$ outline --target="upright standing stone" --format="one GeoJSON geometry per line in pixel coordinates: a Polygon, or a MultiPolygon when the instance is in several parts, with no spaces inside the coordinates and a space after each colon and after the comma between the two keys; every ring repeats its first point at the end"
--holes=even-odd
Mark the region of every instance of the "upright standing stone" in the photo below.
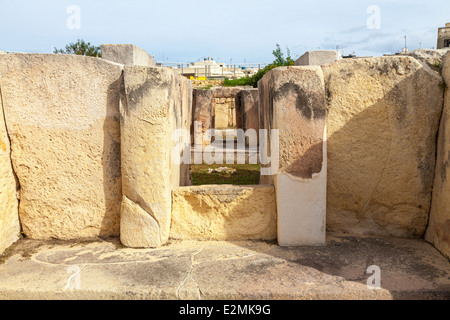
{"type": "Polygon", "coordinates": [[[435,166],[436,138],[443,102],[442,79],[439,74],[420,64],[415,58],[398,56],[361,59],[344,59],[332,65],[323,67],[328,97],[328,194],[327,227],[329,231],[359,234],[382,235],[402,237],[423,237],[429,216],[435,166]]]}
{"type": "MultiPolygon", "coordinates": [[[[273,70],[266,74],[259,83],[261,114],[261,129],[279,129],[279,171],[272,176],[262,176],[262,183],[274,183],[276,190],[278,218],[278,241],[281,246],[300,246],[304,245],[319,246],[325,244],[327,170],[325,133],[326,129],[326,114],[324,80],[321,67],[281,67],[273,70]]],[[[264,148],[268,144],[272,149],[270,154],[274,157],[274,142],[269,136],[268,143],[260,141],[264,148]]]]}
{"type": "Polygon", "coordinates": [[[213,129],[214,123],[214,117],[215,115],[213,107],[214,103],[213,104],[214,95],[212,90],[193,89],[193,114],[192,119],[193,123],[197,122],[201,122],[202,126],[201,130],[195,133],[194,127],[191,132],[192,143],[197,142],[202,142],[203,145],[208,145],[211,141],[207,139],[202,139],[210,129],[213,129]]]}
{"type": "Polygon", "coordinates": [[[10,143],[6,128],[4,117],[1,81],[0,79],[0,254],[13,243],[19,239],[20,229],[20,225],[18,211],[18,206],[17,191],[19,187],[14,175],[11,159],[11,154],[10,143]]]}
{"type": "Polygon", "coordinates": [[[175,162],[173,152],[176,142],[173,138],[174,132],[178,129],[190,127],[190,82],[169,69],[163,68],[125,67],[124,74],[124,87],[121,108],[122,175],[123,179],[123,198],[121,216],[121,242],[128,247],[158,247],[166,243],[169,237],[171,221],[171,200],[172,189],[180,186],[180,165],[175,162]]]}
{"type": "MultiPolygon", "coordinates": [[[[259,93],[258,89],[246,89],[241,91],[240,96],[241,107],[243,127],[244,131],[251,130],[255,130],[259,136],[259,93]]],[[[247,146],[249,142],[247,138],[246,142],[247,146]]]]}
{"type": "Polygon", "coordinates": [[[10,54],[0,56],[0,75],[7,126],[11,142],[11,155],[14,168],[21,186],[19,212],[23,230],[26,236],[33,239],[58,239],[67,240],[84,238],[118,236],[121,195],[119,97],[122,66],[101,59],[74,55],[10,54]]]}
{"type": "MultiPolygon", "coordinates": [[[[431,211],[428,226],[425,237],[426,240],[434,244],[436,248],[440,250],[446,257],[450,258],[450,89],[447,87],[445,91],[445,101],[444,108],[440,124],[439,134],[437,146],[437,158],[431,206],[431,211]]],[[[450,53],[445,56],[442,71],[442,73],[445,83],[450,84],[450,53]]]]}

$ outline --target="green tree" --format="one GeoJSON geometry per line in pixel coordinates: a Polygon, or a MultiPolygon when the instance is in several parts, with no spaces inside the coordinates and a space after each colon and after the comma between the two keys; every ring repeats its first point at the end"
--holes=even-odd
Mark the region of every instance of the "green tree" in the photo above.
{"type": "Polygon", "coordinates": [[[242,86],[249,85],[257,88],[259,80],[261,80],[264,75],[271,70],[278,67],[285,66],[293,66],[295,62],[291,57],[290,49],[287,46],[286,57],[284,59],[284,54],[279,44],[276,44],[276,48],[273,52],[275,59],[271,64],[260,70],[254,75],[251,77],[245,77],[240,79],[230,80],[225,78],[224,86],[242,86]]]}
{"type": "Polygon", "coordinates": [[[91,45],[88,41],[87,43],[83,40],[79,40],[75,43],[69,43],[71,44],[65,46],[65,49],[59,49],[55,48],[54,51],[55,54],[71,54],[88,56],[97,57],[101,57],[101,46],[97,46],[91,45]]]}

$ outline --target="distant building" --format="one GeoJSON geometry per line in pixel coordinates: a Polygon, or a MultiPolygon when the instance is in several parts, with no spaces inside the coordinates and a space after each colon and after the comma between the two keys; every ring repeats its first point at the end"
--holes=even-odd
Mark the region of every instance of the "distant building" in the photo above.
{"type": "Polygon", "coordinates": [[[238,66],[231,65],[227,66],[223,63],[219,63],[215,61],[210,57],[203,60],[203,61],[191,63],[187,66],[182,65],[184,66],[177,68],[181,70],[182,75],[188,78],[201,80],[213,78],[241,78],[245,76],[255,74],[258,70],[258,68],[249,68],[238,66]]]}
{"type": "Polygon", "coordinates": [[[450,47],[450,23],[446,23],[446,26],[438,29],[438,36],[437,49],[447,48],[450,47]]]}

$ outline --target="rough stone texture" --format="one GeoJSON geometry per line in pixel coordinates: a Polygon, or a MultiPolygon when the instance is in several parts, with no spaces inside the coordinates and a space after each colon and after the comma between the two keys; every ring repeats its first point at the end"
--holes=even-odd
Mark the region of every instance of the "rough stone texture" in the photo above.
{"type": "Polygon", "coordinates": [[[135,45],[131,44],[103,44],[102,47],[102,58],[111,61],[128,66],[138,66],[151,67],[156,65],[154,58],[146,52],[140,48],[135,45]]]}
{"type": "Polygon", "coordinates": [[[297,66],[320,66],[330,64],[336,61],[337,61],[337,53],[336,51],[328,50],[320,50],[316,51],[308,51],[297,60],[294,65],[297,66]]]}
{"type": "Polygon", "coordinates": [[[214,95],[212,90],[193,89],[193,110],[192,123],[201,122],[202,124],[201,137],[200,132],[196,133],[194,127],[191,131],[192,142],[202,143],[202,145],[207,145],[211,142],[210,139],[202,140],[202,138],[208,130],[213,129],[214,123],[214,114],[213,103],[214,95]]]}
{"type": "Polygon", "coordinates": [[[361,234],[388,235],[406,237],[420,237],[424,235],[428,219],[435,166],[436,136],[443,103],[442,79],[438,74],[422,66],[416,59],[408,57],[382,57],[366,59],[345,59],[329,66],[323,67],[328,97],[328,148],[329,164],[328,177],[327,226],[329,230],[361,234]]]}
{"type": "Polygon", "coordinates": [[[246,130],[253,129],[259,132],[259,93],[258,89],[247,89],[240,92],[241,97],[240,101],[242,105],[243,115],[243,129],[246,130]]]}
{"type": "Polygon", "coordinates": [[[102,236],[117,236],[119,232],[119,219],[121,195],[119,103],[119,90],[122,67],[98,58],[68,55],[11,54],[0,56],[0,75],[6,120],[11,142],[13,167],[21,185],[19,214],[25,236],[34,239],[75,239],[102,236]]]}
{"type": "MultiPolygon", "coordinates": [[[[445,93],[445,101],[444,108],[440,125],[437,147],[437,158],[430,217],[425,239],[433,244],[446,256],[450,258],[450,168],[450,91],[448,86],[445,93]]],[[[444,61],[442,72],[445,83],[450,84],[450,54],[447,54],[444,61]]]]}
{"type": "MultiPolygon", "coordinates": [[[[191,86],[190,81],[178,75],[174,71],[165,68],[125,67],[124,72],[124,87],[121,106],[121,130],[123,197],[121,216],[121,240],[124,245],[131,247],[157,247],[165,244],[169,237],[171,218],[171,198],[172,188],[181,186],[183,167],[175,163],[173,151],[176,143],[173,139],[173,133],[178,129],[190,127],[190,118],[192,114],[190,109],[191,97],[191,86]]],[[[184,145],[188,145],[185,140],[184,145]]]]}
{"type": "Polygon", "coordinates": [[[417,50],[411,51],[405,54],[412,57],[413,57],[433,70],[437,72],[440,72],[443,58],[449,50],[450,49],[440,49],[436,50],[428,49],[419,49],[417,50]]]}
{"type": "Polygon", "coordinates": [[[20,224],[18,212],[18,192],[19,186],[14,175],[11,159],[11,154],[10,143],[5,123],[3,110],[2,95],[2,90],[1,86],[2,80],[0,80],[0,254],[13,243],[19,239],[20,231],[20,224]]]}
{"type": "MultiPolygon", "coordinates": [[[[326,143],[324,136],[326,125],[326,113],[324,79],[321,68],[317,66],[309,67],[283,67],[274,69],[265,75],[259,83],[261,124],[261,128],[270,130],[279,129],[279,171],[272,176],[262,176],[260,181],[264,184],[274,183],[276,188],[278,219],[278,241],[280,245],[323,245],[325,241],[326,195],[327,174],[326,157],[326,143]]],[[[263,148],[273,149],[274,145],[260,141],[263,148]]],[[[273,139],[268,136],[268,143],[273,139]]]]}
{"type": "Polygon", "coordinates": [[[247,240],[276,240],[276,212],[275,191],[272,186],[230,186],[220,185],[216,186],[187,187],[175,189],[173,193],[171,238],[181,240],[222,240],[226,241],[247,240]]]}
{"type": "MultiPolygon", "coordinates": [[[[282,248],[273,243],[248,241],[232,242],[217,242],[171,241],[168,245],[158,249],[124,249],[116,239],[101,242],[67,243],[20,240],[0,265],[0,299],[37,300],[59,299],[98,300],[182,300],[186,299],[221,300],[230,305],[229,300],[272,300],[281,299],[318,300],[353,300],[450,299],[450,276],[449,261],[428,243],[423,240],[362,237],[344,237],[328,236],[326,247],[298,248],[282,248]],[[378,265],[381,270],[381,289],[375,290],[367,288],[367,282],[371,274],[366,274],[369,265],[378,265]],[[78,288],[68,285],[68,279],[72,275],[79,284],[78,288]]],[[[169,319],[179,317],[179,308],[169,308],[164,312],[169,319]]],[[[283,309],[271,307],[271,314],[276,318],[283,309]]],[[[206,301],[194,305],[206,306],[211,305],[206,301]]],[[[181,302],[174,305],[186,306],[187,302],[181,302]]]]}

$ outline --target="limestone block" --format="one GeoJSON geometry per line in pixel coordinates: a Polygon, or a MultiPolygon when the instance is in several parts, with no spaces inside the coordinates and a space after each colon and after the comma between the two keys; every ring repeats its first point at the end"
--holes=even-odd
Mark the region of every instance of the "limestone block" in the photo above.
{"type": "MultiPolygon", "coordinates": [[[[213,105],[214,94],[212,90],[193,89],[193,122],[202,122],[202,128],[201,133],[203,137],[207,131],[213,128],[215,115],[213,105]]],[[[191,135],[193,140],[192,143],[195,141],[202,141],[200,136],[196,136],[196,132],[191,131],[191,135]]],[[[205,141],[203,141],[204,144],[209,144],[205,141]]]]}
{"type": "Polygon", "coordinates": [[[259,93],[258,89],[247,89],[241,91],[240,96],[241,94],[240,100],[242,105],[243,117],[242,116],[243,122],[243,129],[246,130],[253,129],[259,132],[259,93]]]}
{"type": "Polygon", "coordinates": [[[332,65],[323,67],[328,98],[328,180],[327,226],[329,230],[347,233],[385,235],[405,237],[420,237],[424,235],[428,219],[435,166],[436,137],[443,101],[442,79],[438,74],[425,67],[412,57],[381,57],[364,59],[344,59],[332,65]]]}
{"type": "Polygon", "coordinates": [[[17,191],[19,187],[14,175],[11,159],[11,154],[10,143],[5,124],[3,109],[2,97],[1,79],[0,81],[0,254],[13,243],[19,239],[20,231],[20,225],[18,211],[18,204],[17,191]]]}
{"type": "Polygon", "coordinates": [[[124,87],[122,95],[121,112],[121,142],[123,189],[123,199],[120,225],[121,229],[121,240],[124,245],[131,247],[159,247],[168,241],[171,221],[171,198],[172,188],[180,186],[180,165],[176,164],[172,154],[176,143],[173,139],[173,133],[180,128],[190,126],[191,113],[189,107],[191,95],[190,81],[167,68],[143,67],[124,67],[124,87]]]}
{"type": "Polygon", "coordinates": [[[128,66],[156,66],[154,58],[146,52],[140,48],[135,45],[131,44],[103,44],[102,47],[102,58],[111,61],[128,66]]]}
{"type": "Polygon", "coordinates": [[[270,186],[242,186],[220,185],[218,186],[200,186],[174,189],[173,193],[172,216],[171,238],[181,240],[209,240],[228,241],[251,240],[276,240],[276,205],[274,188],[270,186]]]}
{"type": "MultiPolygon", "coordinates": [[[[439,134],[437,145],[437,157],[430,216],[429,222],[425,237],[426,240],[434,244],[436,248],[442,252],[446,257],[450,258],[450,182],[449,180],[450,174],[450,92],[448,86],[445,91],[445,99],[444,108],[440,125],[439,134]]],[[[445,83],[450,84],[450,54],[447,54],[444,60],[442,73],[445,83]]]]}
{"type": "MultiPolygon", "coordinates": [[[[325,91],[322,71],[319,66],[313,67],[285,67],[277,68],[267,73],[259,83],[261,122],[261,127],[270,130],[279,129],[279,170],[272,176],[261,176],[262,183],[274,183],[276,189],[278,220],[278,241],[281,246],[324,245],[325,241],[327,169],[326,162],[326,143],[324,136],[326,125],[325,91]]],[[[269,143],[263,143],[263,148],[268,148],[274,156],[275,144],[269,143]]],[[[273,139],[268,136],[268,142],[273,139]]]]}
{"type": "Polygon", "coordinates": [[[115,236],[119,235],[119,218],[121,197],[120,149],[119,102],[119,91],[122,66],[98,58],[70,55],[15,54],[0,56],[0,75],[7,126],[11,140],[12,162],[21,187],[19,212],[23,230],[27,237],[34,239],[71,239],[115,236]]]}
{"type": "Polygon", "coordinates": [[[309,51],[304,54],[296,61],[294,65],[297,66],[320,66],[330,64],[338,60],[337,56],[337,52],[333,50],[319,50],[315,51],[309,51]]]}

